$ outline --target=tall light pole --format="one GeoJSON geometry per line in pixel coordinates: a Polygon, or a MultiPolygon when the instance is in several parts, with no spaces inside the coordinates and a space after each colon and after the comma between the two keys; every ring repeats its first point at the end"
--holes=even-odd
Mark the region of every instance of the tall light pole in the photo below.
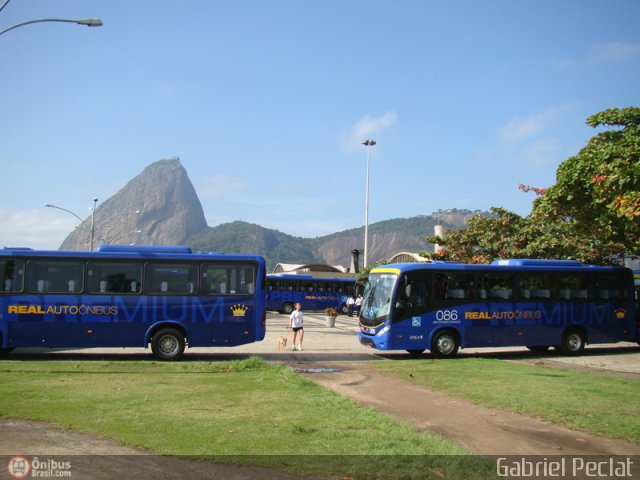
{"type": "Polygon", "coordinates": [[[366,177],[365,200],[365,221],[364,244],[364,256],[363,267],[367,268],[368,264],[368,221],[369,199],[369,187],[370,165],[370,161],[371,147],[377,144],[375,141],[369,138],[361,143],[367,147],[367,158],[366,177]]]}

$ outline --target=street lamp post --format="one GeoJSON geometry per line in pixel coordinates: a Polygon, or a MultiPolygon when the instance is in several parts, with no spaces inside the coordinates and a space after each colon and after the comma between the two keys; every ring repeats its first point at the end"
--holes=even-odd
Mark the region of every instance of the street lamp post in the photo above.
{"type": "MultiPolygon", "coordinates": [[[[74,24],[85,25],[91,27],[98,27],[103,25],[102,21],[98,18],[80,19],[69,19],[47,18],[42,19],[30,20],[13,25],[2,30],[0,30],[0,35],[17,28],[27,25],[36,23],[49,22],[76,23],[74,24]]],[[[0,6],[0,12],[8,4],[10,0],[4,0],[0,6]]]]}
{"type": "Polygon", "coordinates": [[[368,265],[368,221],[369,199],[369,187],[370,165],[370,155],[372,146],[376,145],[375,141],[369,138],[361,143],[367,147],[367,158],[366,177],[365,200],[365,221],[364,244],[364,255],[363,266],[366,268],[368,265]]]}
{"type": "Polygon", "coordinates": [[[91,27],[96,27],[104,25],[101,20],[96,18],[84,19],[65,19],[47,18],[45,19],[29,20],[6,28],[0,31],[0,35],[1,35],[19,27],[27,25],[36,23],[49,22],[54,22],[73,23],[81,25],[85,25],[91,27]]]}
{"type": "Polygon", "coordinates": [[[91,221],[90,242],[90,251],[93,251],[94,238],[95,230],[94,225],[95,213],[96,205],[98,201],[98,198],[94,198],[93,201],[92,211],[91,216],[91,221]]]}
{"type": "MultiPolygon", "coordinates": [[[[94,197],[93,202],[91,218],[90,242],[90,246],[89,250],[91,251],[93,250],[94,236],[94,217],[96,206],[98,199],[94,197]]],[[[45,207],[53,208],[64,211],[72,215],[77,218],[80,222],[80,227],[87,219],[83,219],[73,211],[51,204],[45,204],[45,207]]]]}

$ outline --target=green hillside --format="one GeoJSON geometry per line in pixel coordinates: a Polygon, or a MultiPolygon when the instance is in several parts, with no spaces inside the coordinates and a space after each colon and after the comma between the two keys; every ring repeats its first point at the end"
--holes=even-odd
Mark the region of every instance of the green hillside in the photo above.
{"type": "MultiPolygon", "coordinates": [[[[326,263],[326,260],[313,253],[322,250],[322,246],[330,242],[340,241],[357,243],[363,237],[363,227],[347,230],[316,238],[295,237],[278,231],[242,221],[235,221],[214,227],[210,227],[189,238],[186,243],[196,251],[216,251],[228,253],[258,254],[265,257],[269,271],[278,263],[287,263],[298,264],[315,262],[326,263]]],[[[403,233],[408,238],[423,237],[433,234],[434,226],[444,222],[431,216],[422,215],[408,218],[398,218],[374,223],[369,226],[369,234],[403,233]]],[[[415,251],[428,249],[426,242],[417,246],[415,240],[407,240],[407,244],[390,246],[394,251],[384,252],[387,257],[401,250],[415,251]]]]}

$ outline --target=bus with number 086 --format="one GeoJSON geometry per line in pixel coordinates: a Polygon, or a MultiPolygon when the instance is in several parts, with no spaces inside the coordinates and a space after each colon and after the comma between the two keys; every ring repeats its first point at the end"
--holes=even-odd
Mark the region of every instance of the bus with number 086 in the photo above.
{"type": "Polygon", "coordinates": [[[552,347],[567,355],[579,355],[587,343],[636,342],[640,341],[632,271],[626,268],[587,265],[569,260],[499,260],[487,265],[446,262],[391,264],[372,269],[368,277],[359,318],[359,340],[361,344],[381,350],[405,350],[416,355],[428,349],[435,358],[454,357],[460,348],[524,346],[534,351],[544,351],[552,347]]]}
{"type": "Polygon", "coordinates": [[[228,347],[259,341],[264,338],[266,321],[265,298],[265,262],[261,256],[209,253],[193,253],[189,247],[101,245],[94,251],[42,251],[20,248],[7,248],[0,250],[0,353],[7,353],[18,347],[68,348],[113,347],[151,347],[153,354],[161,360],[175,360],[181,357],[186,347],[228,347]]]}

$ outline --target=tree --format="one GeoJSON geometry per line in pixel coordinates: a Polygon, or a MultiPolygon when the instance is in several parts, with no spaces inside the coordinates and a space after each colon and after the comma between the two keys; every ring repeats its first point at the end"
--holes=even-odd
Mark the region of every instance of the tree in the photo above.
{"type": "Polygon", "coordinates": [[[610,126],[611,130],[602,132],[591,138],[587,145],[579,154],[564,161],[557,170],[556,183],[534,202],[532,218],[539,222],[569,224],[569,230],[579,242],[588,242],[605,250],[611,255],[626,253],[633,256],[640,256],[640,107],[630,107],[622,109],[609,109],[587,118],[587,124],[593,127],[610,126]]]}
{"type": "Polygon", "coordinates": [[[445,238],[427,237],[424,241],[445,245],[446,249],[440,253],[422,253],[433,259],[452,260],[470,263],[487,263],[493,259],[506,258],[572,258],[586,263],[603,264],[620,263],[624,255],[640,256],[640,109],[635,106],[622,109],[611,109],[589,117],[586,123],[592,127],[609,126],[614,128],[598,134],[575,156],[564,161],[557,170],[556,184],[548,188],[540,188],[518,185],[521,190],[535,192],[538,196],[534,203],[531,215],[523,217],[502,208],[493,208],[491,217],[472,217],[467,229],[451,232],[445,238]]]}

